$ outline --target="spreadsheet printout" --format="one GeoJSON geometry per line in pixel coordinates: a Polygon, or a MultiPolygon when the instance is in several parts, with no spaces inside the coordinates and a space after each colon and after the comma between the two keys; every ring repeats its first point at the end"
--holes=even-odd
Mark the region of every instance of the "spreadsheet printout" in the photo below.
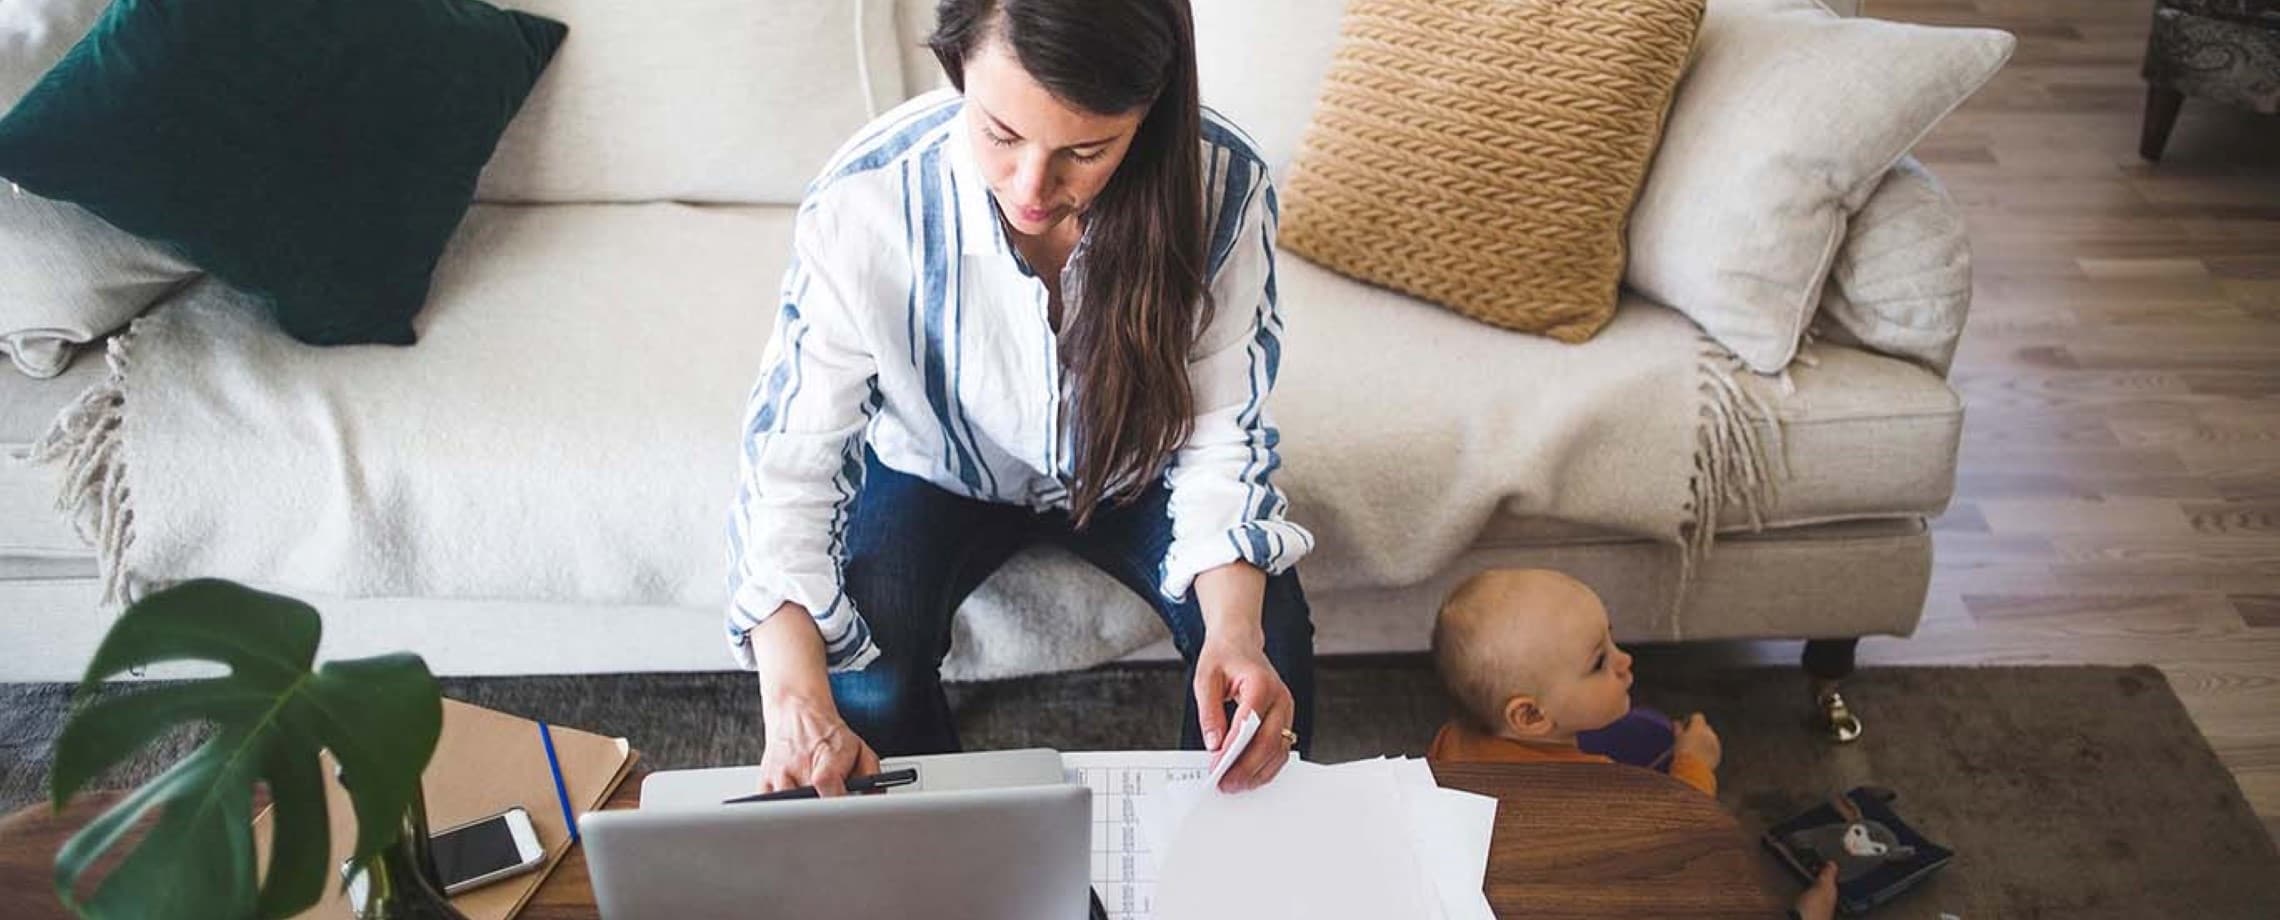
{"type": "Polygon", "coordinates": [[[1152,920],[1156,872],[1148,836],[1141,824],[1139,800],[1158,791],[1165,783],[1179,779],[1199,780],[1208,776],[1212,754],[1198,751],[1141,751],[1133,752],[1063,752],[1063,765],[1071,781],[1088,786],[1093,794],[1091,880],[1111,920],[1152,920]]]}

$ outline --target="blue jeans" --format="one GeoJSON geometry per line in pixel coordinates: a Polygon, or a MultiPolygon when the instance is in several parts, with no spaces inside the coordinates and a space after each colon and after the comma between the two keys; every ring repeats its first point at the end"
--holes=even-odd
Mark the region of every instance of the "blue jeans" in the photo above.
{"type": "MultiPolygon", "coordinates": [[[[1167,625],[1192,683],[1196,658],[1204,642],[1205,624],[1192,590],[1186,601],[1172,602],[1158,592],[1158,572],[1172,538],[1167,489],[1159,482],[1127,504],[1101,506],[1085,530],[1077,531],[1064,511],[1035,512],[1026,507],[968,499],[887,467],[866,450],[866,474],[847,529],[846,591],[867,623],[882,654],[863,670],[832,675],[831,685],[839,711],[853,729],[883,757],[960,751],[956,727],[938,672],[950,646],[952,615],[963,600],[1022,546],[1046,540],[1068,548],[1148,601],[1167,625]]],[[[1262,614],[1266,656],[1295,697],[1295,729],[1304,744],[1312,739],[1314,691],[1313,634],[1309,609],[1295,569],[1267,578],[1262,614]]],[[[1184,692],[1182,747],[1203,748],[1193,692],[1184,692]]]]}

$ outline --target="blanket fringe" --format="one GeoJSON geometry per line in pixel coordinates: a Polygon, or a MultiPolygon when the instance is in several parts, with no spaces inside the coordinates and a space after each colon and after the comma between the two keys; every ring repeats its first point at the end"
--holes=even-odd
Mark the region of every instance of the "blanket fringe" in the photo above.
{"type": "Polygon", "coordinates": [[[1739,506],[1746,514],[1753,530],[1762,530],[1779,497],[1778,481],[1789,476],[1786,447],[1778,417],[1768,403],[1744,386],[1739,376],[1748,369],[1732,352],[1705,338],[1697,357],[1699,406],[1690,494],[1681,536],[1680,574],[1665,634],[1674,639],[1684,638],[1682,612],[1689,596],[1697,567],[1710,555],[1725,508],[1739,506]]]}
{"type": "Polygon", "coordinates": [[[125,374],[129,365],[128,332],[110,338],[105,354],[109,372],[104,380],[88,388],[60,413],[47,431],[18,457],[34,464],[62,466],[63,477],[55,507],[70,520],[81,539],[96,549],[103,587],[103,604],[116,605],[127,602],[134,590],[125,567],[125,555],[133,540],[133,512],[122,442],[125,374]]]}

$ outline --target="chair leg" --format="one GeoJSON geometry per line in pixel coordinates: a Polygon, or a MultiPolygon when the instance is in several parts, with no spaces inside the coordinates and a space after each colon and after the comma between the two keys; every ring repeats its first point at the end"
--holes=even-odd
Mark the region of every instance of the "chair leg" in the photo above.
{"type": "Polygon", "coordinates": [[[1854,671],[1858,638],[1829,640],[1809,640],[1805,645],[1801,662],[1810,679],[1813,703],[1810,724],[1837,743],[1849,743],[1859,738],[1864,731],[1861,721],[1851,710],[1839,690],[1839,684],[1854,671]]]}
{"type": "Polygon", "coordinates": [[[2141,135],[2140,152],[2142,158],[2150,162],[2159,162],[2184,100],[2182,92],[2149,83],[2141,135]]]}

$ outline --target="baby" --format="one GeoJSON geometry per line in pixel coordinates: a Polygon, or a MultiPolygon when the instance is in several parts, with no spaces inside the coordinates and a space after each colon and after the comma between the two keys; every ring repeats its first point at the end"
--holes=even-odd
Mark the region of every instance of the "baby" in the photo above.
{"type": "MultiPolygon", "coordinates": [[[[1434,762],[1560,762],[1613,763],[1609,758],[1581,751],[1575,735],[1610,725],[1630,711],[1631,657],[1613,643],[1603,603],[1591,589],[1567,575],[1547,570],[1488,570],[1467,580],[1443,603],[1431,641],[1436,665],[1460,712],[1436,736],[1427,755],[1434,762]]],[[[1677,729],[1670,774],[1708,795],[1716,795],[1715,771],[1722,757],[1719,738],[1698,713],[1677,729]]],[[[1825,865],[1811,886],[1797,898],[1788,916],[1805,920],[1833,918],[1838,897],[1836,866],[1825,865]]]]}
{"type": "MultiPolygon", "coordinates": [[[[1613,643],[1604,604],[1588,586],[1553,570],[1487,570],[1463,582],[1443,603],[1431,641],[1436,666],[1459,713],[1437,733],[1427,756],[1435,762],[1614,762],[1577,748],[1576,734],[1608,726],[1630,712],[1631,657],[1613,643]]],[[[1678,727],[1669,774],[1709,795],[1716,795],[1716,770],[1722,756],[1719,738],[1699,713],[1678,727]]]]}

